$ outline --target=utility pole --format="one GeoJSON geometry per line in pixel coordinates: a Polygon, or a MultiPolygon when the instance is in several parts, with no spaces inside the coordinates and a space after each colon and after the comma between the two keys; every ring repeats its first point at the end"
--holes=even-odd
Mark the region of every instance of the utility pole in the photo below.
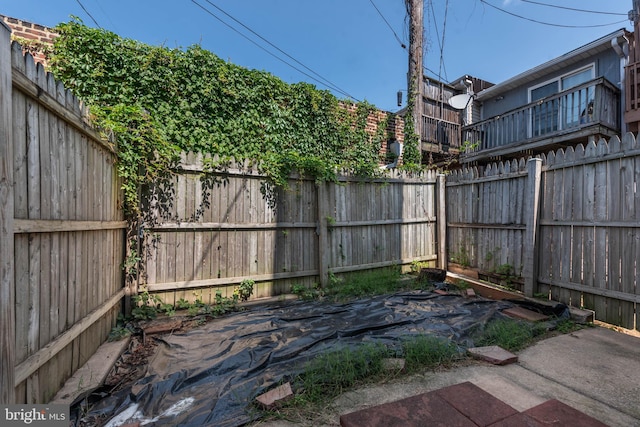
{"type": "Polygon", "coordinates": [[[405,0],[405,3],[409,17],[409,38],[408,91],[408,103],[413,105],[413,121],[415,131],[419,137],[418,141],[421,142],[423,93],[423,23],[424,19],[423,12],[423,0],[405,0]]]}

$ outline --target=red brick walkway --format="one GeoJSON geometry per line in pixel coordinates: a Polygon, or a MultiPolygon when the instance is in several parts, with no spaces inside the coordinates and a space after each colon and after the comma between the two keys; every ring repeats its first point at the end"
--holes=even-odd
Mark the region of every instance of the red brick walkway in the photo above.
{"type": "Polygon", "coordinates": [[[341,427],[416,427],[420,426],[467,427],[483,426],[502,427],[539,427],[552,425],[566,427],[607,427],[603,423],[555,399],[547,401],[521,413],[470,382],[466,382],[441,389],[347,414],[340,416],[341,427]]]}

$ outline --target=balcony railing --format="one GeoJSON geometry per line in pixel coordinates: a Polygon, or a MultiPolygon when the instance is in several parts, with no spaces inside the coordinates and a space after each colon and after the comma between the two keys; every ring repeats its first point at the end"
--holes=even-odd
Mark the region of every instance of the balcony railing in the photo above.
{"type": "Polygon", "coordinates": [[[625,67],[625,83],[626,81],[625,94],[625,122],[628,123],[640,122],[640,62],[633,62],[625,67]]]}
{"type": "Polygon", "coordinates": [[[421,138],[422,143],[434,144],[439,146],[444,151],[451,149],[456,150],[460,148],[461,138],[461,127],[459,123],[455,123],[423,115],[422,119],[421,138]]]}
{"type": "Polygon", "coordinates": [[[602,77],[557,94],[528,104],[500,115],[463,127],[462,134],[467,147],[465,155],[472,155],[481,151],[490,150],[496,155],[500,155],[501,148],[517,146],[525,150],[530,143],[572,133],[591,126],[600,125],[615,131],[620,131],[620,90],[602,77]]]}

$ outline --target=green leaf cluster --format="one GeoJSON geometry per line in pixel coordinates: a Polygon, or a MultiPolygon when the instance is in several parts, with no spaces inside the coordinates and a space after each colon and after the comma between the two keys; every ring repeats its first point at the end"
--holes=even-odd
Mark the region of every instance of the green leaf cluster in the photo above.
{"type": "Polygon", "coordinates": [[[375,107],[366,103],[353,104],[339,100],[328,91],[320,90],[307,83],[288,84],[267,72],[247,69],[225,61],[197,45],[182,49],[152,46],[121,37],[106,30],[90,28],[76,19],[57,26],[51,65],[54,75],[91,107],[98,126],[113,134],[117,143],[119,159],[119,170],[125,181],[126,202],[130,212],[136,212],[139,202],[136,188],[161,176],[171,169],[180,151],[205,153],[239,161],[249,159],[261,165],[262,170],[276,186],[286,186],[288,176],[293,170],[321,181],[333,180],[340,169],[364,176],[374,176],[378,170],[378,153],[385,133],[371,135],[365,131],[367,118],[375,107]]]}
{"type": "Polygon", "coordinates": [[[408,105],[406,111],[404,126],[404,131],[405,135],[404,140],[403,168],[407,170],[416,172],[422,169],[421,162],[422,164],[420,144],[420,138],[415,128],[413,107],[415,98],[419,96],[414,84],[412,83],[409,89],[409,96],[408,105]]]}

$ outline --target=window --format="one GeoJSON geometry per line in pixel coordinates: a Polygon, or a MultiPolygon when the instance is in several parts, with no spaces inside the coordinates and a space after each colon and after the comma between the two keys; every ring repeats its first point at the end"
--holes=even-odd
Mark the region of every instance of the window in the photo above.
{"type": "MultiPolygon", "coordinates": [[[[593,113],[593,104],[595,93],[595,87],[587,87],[578,91],[572,92],[563,99],[562,112],[562,123],[564,129],[574,127],[591,122],[593,113]]],[[[582,70],[562,78],[561,81],[562,90],[566,90],[579,85],[593,79],[593,67],[582,70]]]]}
{"type": "Polygon", "coordinates": [[[540,136],[563,129],[571,128],[590,121],[593,108],[594,88],[589,87],[570,93],[565,96],[546,100],[556,94],[580,85],[594,78],[595,66],[592,64],[587,67],[535,86],[529,89],[529,102],[541,101],[531,109],[530,133],[532,137],[540,136]]]}
{"type": "Polygon", "coordinates": [[[542,101],[546,98],[555,95],[558,91],[558,81],[551,82],[530,90],[530,94],[531,102],[542,100],[539,104],[535,105],[532,109],[532,119],[531,124],[533,136],[538,136],[553,132],[558,130],[558,104],[557,99],[546,101],[542,101]]]}
{"type": "Polygon", "coordinates": [[[566,90],[579,85],[593,79],[593,65],[588,68],[577,72],[561,78],[562,85],[561,90],[566,90]]]}

